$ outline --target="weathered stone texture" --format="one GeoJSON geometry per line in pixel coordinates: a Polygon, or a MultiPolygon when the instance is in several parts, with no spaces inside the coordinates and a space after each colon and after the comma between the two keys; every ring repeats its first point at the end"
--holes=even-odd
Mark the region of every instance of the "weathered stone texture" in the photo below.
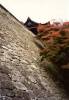
{"type": "Polygon", "coordinates": [[[39,56],[39,50],[38,48],[33,41],[33,37],[31,32],[30,32],[17,20],[4,9],[3,9],[0,4],[0,100],[68,100],[66,96],[63,92],[53,81],[44,70],[45,69],[40,68],[38,64],[39,56]]]}

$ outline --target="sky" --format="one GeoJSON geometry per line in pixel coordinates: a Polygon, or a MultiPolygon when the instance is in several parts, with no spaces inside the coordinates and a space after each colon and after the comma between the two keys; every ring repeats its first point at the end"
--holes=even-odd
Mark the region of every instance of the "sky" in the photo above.
{"type": "Polygon", "coordinates": [[[21,21],[25,22],[27,19],[27,17],[29,17],[33,20],[37,22],[44,23],[53,19],[61,20],[65,21],[69,21],[69,0],[0,0],[0,4],[1,4],[5,7],[16,17],[21,21]]]}

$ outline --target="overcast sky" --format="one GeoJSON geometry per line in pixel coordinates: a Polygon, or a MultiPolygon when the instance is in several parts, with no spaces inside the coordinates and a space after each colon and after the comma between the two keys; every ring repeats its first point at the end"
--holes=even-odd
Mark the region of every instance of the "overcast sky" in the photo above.
{"type": "Polygon", "coordinates": [[[0,3],[5,6],[8,10],[20,20],[23,20],[21,21],[25,22],[28,16],[35,21],[44,23],[45,22],[46,22],[52,19],[60,19],[68,21],[67,20],[69,21],[69,0],[0,0],[0,3]]]}

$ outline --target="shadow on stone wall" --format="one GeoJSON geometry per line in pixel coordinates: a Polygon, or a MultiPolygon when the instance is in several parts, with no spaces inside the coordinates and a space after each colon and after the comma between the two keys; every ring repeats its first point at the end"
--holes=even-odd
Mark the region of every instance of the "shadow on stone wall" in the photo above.
{"type": "Polygon", "coordinates": [[[0,100],[31,100],[29,94],[25,91],[16,89],[16,88],[12,82],[12,80],[10,76],[11,71],[4,65],[1,66],[0,64],[0,100]]]}

